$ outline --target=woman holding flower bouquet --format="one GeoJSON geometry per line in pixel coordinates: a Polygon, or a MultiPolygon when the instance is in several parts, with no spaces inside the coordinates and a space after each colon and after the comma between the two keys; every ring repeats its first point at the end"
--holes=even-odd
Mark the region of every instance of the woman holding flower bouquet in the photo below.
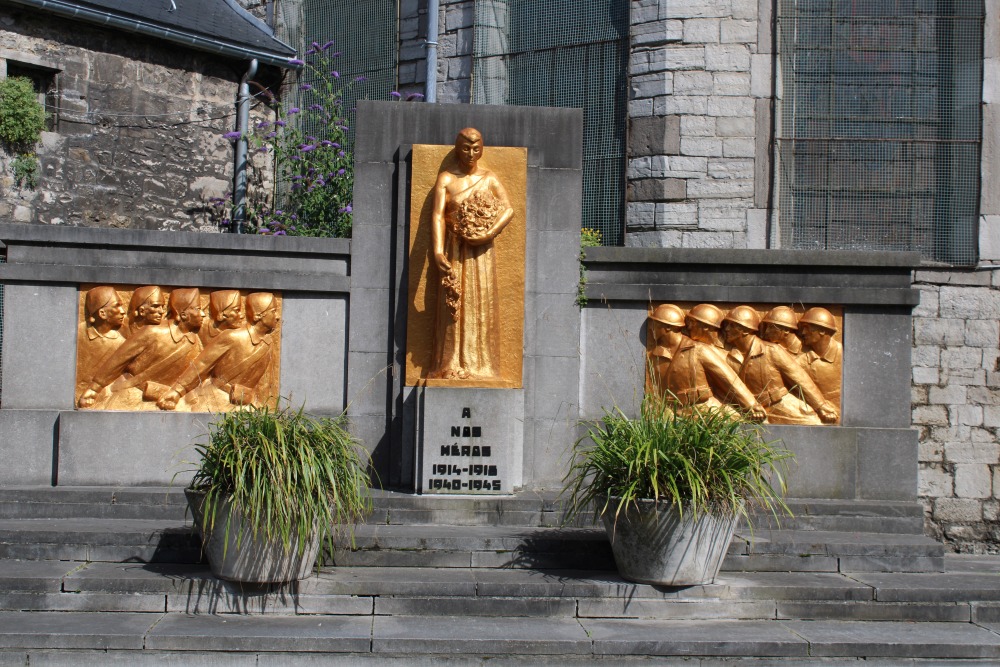
{"type": "Polygon", "coordinates": [[[458,133],[452,159],[439,173],[433,193],[432,236],[434,259],[440,275],[440,285],[435,324],[434,358],[428,377],[440,379],[488,379],[498,377],[500,369],[498,349],[499,309],[493,241],[512,219],[514,213],[503,185],[493,173],[478,164],[483,152],[483,138],[478,130],[467,128],[458,133]]]}

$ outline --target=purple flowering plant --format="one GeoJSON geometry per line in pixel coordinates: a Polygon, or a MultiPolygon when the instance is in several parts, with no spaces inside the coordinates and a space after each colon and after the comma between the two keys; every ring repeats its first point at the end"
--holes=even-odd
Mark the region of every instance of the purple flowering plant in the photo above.
{"type": "MultiPolygon", "coordinates": [[[[331,74],[335,60],[341,53],[329,51],[332,41],[322,45],[314,42],[304,57],[301,82],[293,94],[287,95],[284,104],[274,102],[275,120],[255,123],[247,137],[251,154],[269,154],[274,168],[274,189],[267,188],[261,173],[250,174],[247,197],[247,227],[255,229],[258,234],[284,236],[335,237],[347,238],[351,236],[353,181],[353,154],[341,147],[346,144],[348,128],[343,101],[344,88],[351,85],[331,74]]],[[[261,163],[251,160],[251,164],[260,172],[261,163]]]]}

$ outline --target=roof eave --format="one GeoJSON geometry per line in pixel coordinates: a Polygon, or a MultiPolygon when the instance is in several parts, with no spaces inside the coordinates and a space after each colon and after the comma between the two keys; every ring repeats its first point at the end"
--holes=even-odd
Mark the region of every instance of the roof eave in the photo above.
{"type": "Polygon", "coordinates": [[[282,53],[275,51],[258,49],[173,28],[152,23],[106,11],[83,7],[64,0],[5,0],[9,3],[46,10],[66,18],[82,20],[93,24],[102,25],[161,39],[194,49],[240,60],[249,60],[256,59],[260,63],[291,69],[300,69],[300,65],[290,64],[289,60],[295,57],[295,50],[287,44],[288,52],[282,53]]]}

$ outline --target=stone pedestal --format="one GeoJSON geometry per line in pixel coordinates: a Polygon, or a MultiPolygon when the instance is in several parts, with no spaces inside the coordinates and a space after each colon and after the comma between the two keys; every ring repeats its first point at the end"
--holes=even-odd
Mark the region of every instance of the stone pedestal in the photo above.
{"type": "Polygon", "coordinates": [[[422,494],[458,494],[463,495],[510,494],[522,485],[524,395],[521,389],[449,388],[425,387],[418,390],[418,416],[417,433],[418,453],[416,489],[422,494]]]}

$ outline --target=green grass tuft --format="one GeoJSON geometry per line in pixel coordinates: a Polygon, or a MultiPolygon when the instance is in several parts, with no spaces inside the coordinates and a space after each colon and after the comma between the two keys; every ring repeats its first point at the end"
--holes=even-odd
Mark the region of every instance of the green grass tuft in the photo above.
{"type": "Polygon", "coordinates": [[[588,423],[588,433],[576,443],[573,464],[565,479],[566,523],[592,507],[596,518],[612,512],[617,520],[629,506],[637,506],[639,500],[648,499],[675,507],[680,513],[691,512],[696,518],[705,512],[742,516],[749,521],[749,508],[763,509],[775,515],[790,513],[782,497],[785,491],[784,473],[786,463],[793,455],[777,442],[764,442],[760,426],[718,409],[675,412],[664,402],[646,397],[637,418],[629,418],[618,408],[607,412],[602,420],[588,423]]]}
{"type": "MultiPolygon", "coordinates": [[[[345,531],[350,535],[353,547],[353,526],[372,510],[368,485],[369,457],[346,429],[346,416],[332,418],[308,416],[303,409],[251,407],[222,414],[209,427],[209,443],[195,446],[202,458],[189,488],[205,493],[204,520],[210,521],[220,503],[227,497],[236,509],[245,513],[252,535],[280,540],[287,553],[296,543],[301,552],[316,531],[332,552],[333,538],[345,531]]],[[[237,534],[237,543],[248,536],[237,534]]],[[[204,529],[211,531],[215,526],[207,525],[204,529]]]]}

